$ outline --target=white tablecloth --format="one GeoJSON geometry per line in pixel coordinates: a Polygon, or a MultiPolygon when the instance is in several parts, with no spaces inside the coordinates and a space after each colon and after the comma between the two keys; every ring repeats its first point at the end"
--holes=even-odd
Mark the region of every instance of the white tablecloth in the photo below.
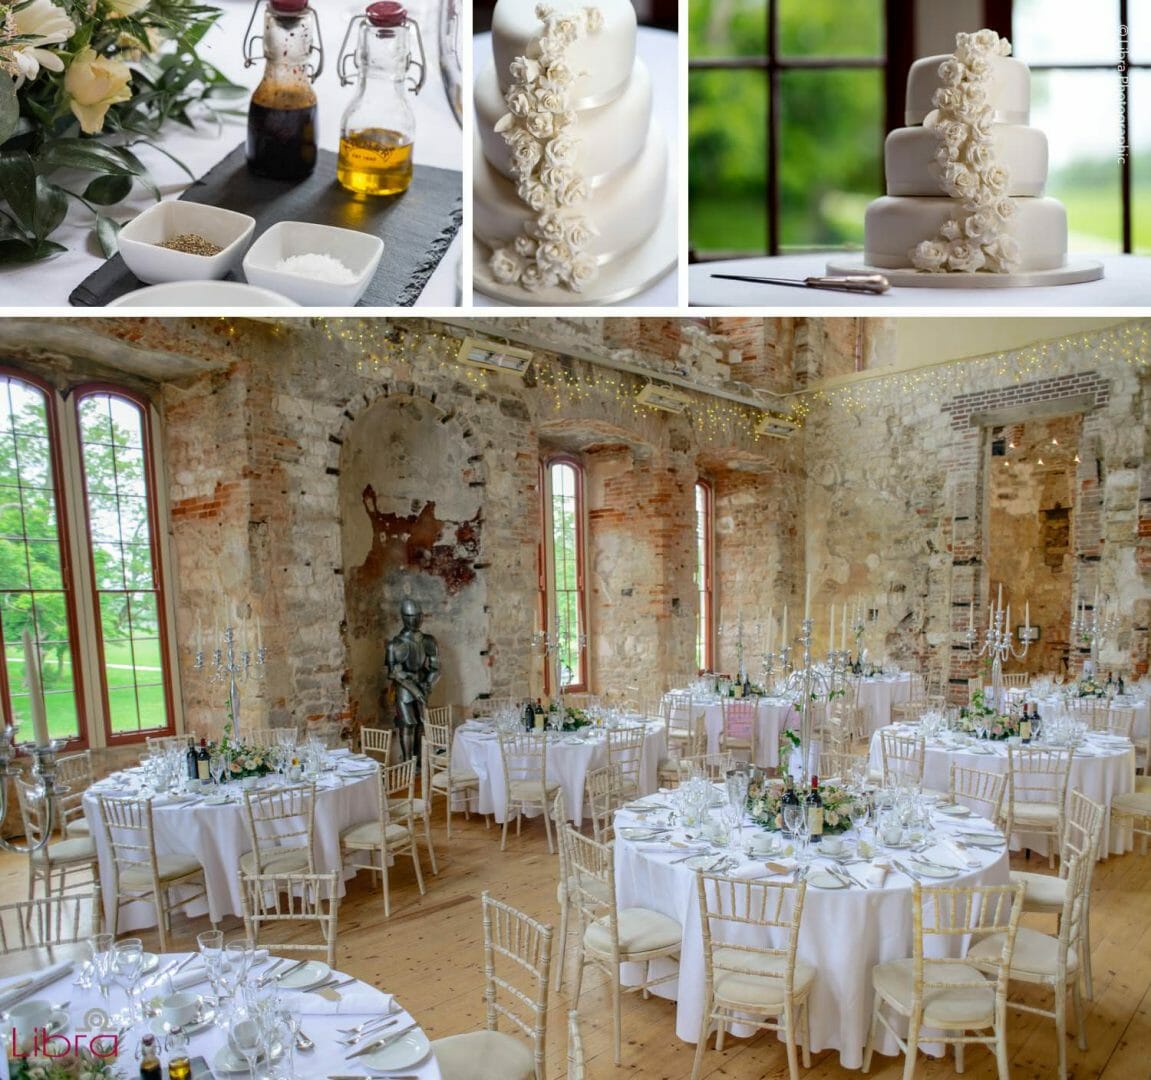
{"type": "Polygon", "coordinates": [[[908,672],[895,676],[879,676],[860,679],[858,701],[860,706],[866,708],[869,721],[869,734],[891,722],[893,705],[910,700],[911,690],[911,676],[908,672]]]}
{"type": "MultiPolygon", "coordinates": [[[[42,307],[68,308],[68,294],[104,261],[91,234],[91,213],[71,201],[65,226],[51,237],[69,249],[67,253],[31,265],[0,267],[0,305],[19,308],[42,307]]],[[[439,76],[435,19],[417,13],[428,58],[428,83],[417,97],[408,96],[416,116],[415,163],[458,170],[462,169],[462,133],[451,114],[439,76]]],[[[354,87],[340,88],[337,72],[337,51],[351,16],[363,12],[365,5],[327,0],[313,5],[320,19],[326,53],[323,73],[317,81],[319,146],[332,152],[338,149],[341,118],[354,92],[354,87]]],[[[202,176],[246,137],[246,117],[224,119],[221,128],[207,120],[192,131],[175,122],[167,126],[156,143],[185,163],[195,176],[202,176]]],[[[217,0],[224,15],[200,45],[200,55],[235,82],[254,89],[262,75],[262,63],[245,70],[242,50],[243,34],[253,7],[249,0],[217,0]]],[[[462,250],[461,231],[456,237],[421,293],[416,306],[453,306],[457,304],[457,274],[462,250]]],[[[188,185],[187,175],[160,152],[140,145],[134,150],[148,167],[165,198],[176,198],[188,185]]],[[[137,190],[130,201],[110,209],[115,219],[124,223],[153,203],[149,194],[137,190]]],[[[239,103],[246,112],[246,100],[239,103]]]]}
{"type": "MultiPolygon", "coordinates": [[[[192,854],[205,868],[208,886],[208,905],[199,899],[185,909],[191,917],[208,912],[213,921],[242,912],[239,878],[239,858],[250,848],[239,782],[223,785],[237,801],[222,805],[205,805],[204,800],[161,806],[162,797],[152,809],[157,854],[192,854]]],[[[336,771],[325,772],[319,781],[316,801],[314,858],[317,872],[324,873],[342,869],[339,839],[341,831],[356,823],[373,819],[377,812],[378,768],[365,774],[342,776],[336,771]]],[[[110,847],[100,821],[97,794],[126,794],[123,782],[131,773],[117,773],[89,789],[82,804],[96,844],[104,899],[109,928],[113,916],[114,880],[110,847]]],[[[155,908],[151,901],[131,903],[120,910],[118,932],[156,925],[155,908]]],[[[265,778],[261,783],[273,785],[279,778],[265,778]]]]}
{"type": "MultiPolygon", "coordinates": [[[[756,700],[756,764],[762,767],[776,767],[779,763],[779,737],[784,727],[799,728],[799,716],[794,706],[785,699],[761,697],[756,700]]],[[[712,754],[719,753],[723,724],[723,707],[719,699],[709,702],[693,703],[693,708],[704,710],[707,738],[707,753],[712,754]]]]}
{"type": "MultiPolygon", "coordinates": [[[[302,1018],[301,1031],[317,1043],[315,1049],[295,1056],[296,1075],[302,1078],[315,1078],[337,1073],[362,1073],[366,1071],[362,1061],[345,1062],[343,1057],[353,1049],[337,1045],[338,1029],[350,1027],[387,1012],[391,997],[360,980],[334,992],[341,996],[340,1002],[329,1002],[315,993],[284,990],[283,995],[302,1018]]],[[[57,1003],[68,1000],[71,1024],[62,1034],[70,1036],[96,1034],[83,1020],[90,1010],[104,1007],[97,989],[82,989],[73,984],[74,974],[68,974],[34,994],[35,998],[57,1003]]],[[[192,1057],[203,1057],[211,1068],[214,1058],[227,1044],[227,1032],[214,1024],[189,1036],[189,1052],[192,1057]]],[[[118,1060],[123,1074],[135,1076],[138,1071],[135,1055],[139,1041],[147,1029],[140,1025],[120,1038],[118,1060]]],[[[427,1080],[439,1080],[441,1074],[434,1055],[430,1053],[420,1062],[404,1068],[403,1072],[427,1080]]],[[[146,1000],[163,992],[163,984],[150,975],[140,984],[146,1000]]],[[[187,953],[161,954],[156,973],[187,957],[187,953]]],[[[111,992],[111,1006],[116,1011],[124,1006],[124,994],[115,984],[111,992]]],[[[395,1014],[402,1021],[389,1030],[400,1030],[416,1019],[402,1009],[395,1014]]],[[[7,1054],[0,1054],[0,1075],[8,1077],[7,1054]]],[[[194,993],[207,992],[207,983],[187,988],[194,993]]],[[[270,961],[252,970],[257,976],[271,965],[270,961]]],[[[163,1031],[157,1021],[151,1021],[158,1026],[150,1030],[163,1031]]],[[[213,1069],[215,1076],[226,1075],[217,1069],[213,1069]]],[[[246,1076],[246,1072],[227,1075],[246,1076]]]]}
{"type": "Polygon", "coordinates": [[[842,251],[772,257],[758,257],[702,263],[688,267],[688,302],[690,306],[798,309],[840,307],[856,309],[859,314],[887,314],[894,309],[923,308],[980,308],[1136,306],[1145,307],[1151,294],[1151,258],[1132,255],[1090,255],[1105,266],[1102,280],[1073,285],[1024,288],[995,288],[965,289],[922,287],[897,287],[879,295],[713,279],[715,273],[795,279],[826,275],[828,261],[850,257],[842,251]]]}
{"type": "MultiPolygon", "coordinates": [[[[1109,843],[1101,845],[1100,858],[1105,858],[1110,853],[1121,854],[1131,849],[1132,843],[1129,829],[1122,827],[1111,829],[1109,821],[1110,804],[1114,797],[1134,790],[1134,749],[1128,744],[1126,748],[1118,749],[1096,745],[1089,746],[1090,755],[1077,751],[1073,757],[1068,792],[1076,790],[1107,808],[1107,824],[1103,835],[1109,837],[1109,843]]],[[[1007,767],[1007,745],[1002,742],[989,741],[979,744],[978,751],[971,749],[948,749],[939,744],[928,744],[925,753],[923,786],[932,790],[945,791],[949,789],[951,761],[963,767],[995,772],[1005,772],[1007,767]]],[[[882,771],[882,752],[880,736],[877,732],[871,739],[870,766],[877,771],[882,771]]],[[[1046,839],[1040,836],[1030,836],[1026,845],[1039,853],[1047,854],[1046,839]]],[[[1012,849],[1024,847],[1017,834],[1012,837],[1012,849]]]]}
{"type": "MultiPolygon", "coordinates": [[[[548,735],[547,774],[549,780],[558,780],[562,785],[569,819],[578,826],[582,823],[585,781],[587,774],[607,764],[606,738],[601,734],[585,737],[580,733],[548,735]]],[[[498,736],[493,732],[470,725],[457,729],[453,739],[452,768],[472,769],[479,777],[480,785],[478,803],[478,812],[494,815],[497,822],[504,822],[506,815],[506,789],[498,736]]],[[[663,723],[647,724],[641,766],[641,794],[656,791],[659,760],[666,755],[666,737],[663,723]]]]}
{"type": "MultiPolygon", "coordinates": [[[[860,1068],[872,1010],[871,971],[876,964],[911,956],[913,923],[909,878],[893,870],[882,889],[849,889],[828,891],[808,886],[800,933],[797,957],[815,966],[817,974],[810,1000],[812,1052],[836,1048],[844,1068],[860,1068]]],[[[679,854],[644,851],[645,845],[618,838],[614,844],[618,907],[642,906],[662,912],[683,926],[683,942],[678,979],[654,988],[652,993],[676,1000],[676,1035],[693,1044],[698,1038],[704,983],[702,943],[694,872],[672,862],[679,854]]],[[[982,865],[939,883],[949,885],[1004,884],[1009,878],[1006,849],[974,851],[982,865]]],[[[876,1045],[879,1053],[896,1054],[895,1042],[885,1035],[876,1045]]],[[[653,978],[672,969],[670,961],[652,962],[653,978]]],[[[958,826],[941,816],[937,817],[940,834],[958,826]]],[[[633,819],[621,812],[616,826],[631,823],[633,819]]],[[[860,864],[848,868],[855,872],[867,869],[860,864]]]]}

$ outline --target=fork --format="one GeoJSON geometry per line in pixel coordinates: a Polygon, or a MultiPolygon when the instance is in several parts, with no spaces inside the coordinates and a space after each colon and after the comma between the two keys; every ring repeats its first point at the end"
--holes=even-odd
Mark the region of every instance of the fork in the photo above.
{"type": "Polygon", "coordinates": [[[350,1028],[346,1029],[337,1029],[338,1033],[344,1035],[356,1035],[363,1031],[365,1028],[381,1022],[399,1011],[398,1001],[394,997],[390,1003],[387,1011],[380,1016],[374,1017],[350,1028]]]}
{"type": "Polygon", "coordinates": [[[389,1019],[379,1019],[375,1025],[366,1029],[354,1036],[335,1040],[339,1045],[351,1047],[370,1039],[375,1038],[401,1021],[397,1016],[389,1019]]]}

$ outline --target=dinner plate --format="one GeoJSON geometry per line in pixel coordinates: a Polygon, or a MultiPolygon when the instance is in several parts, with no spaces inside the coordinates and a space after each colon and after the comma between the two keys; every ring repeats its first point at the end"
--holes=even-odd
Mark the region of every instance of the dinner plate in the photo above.
{"type": "Polygon", "coordinates": [[[973,846],[980,847],[990,848],[1002,846],[1005,842],[1005,838],[995,834],[982,834],[968,833],[963,836],[963,843],[973,846]]]}
{"type": "Polygon", "coordinates": [[[666,832],[662,830],[656,830],[645,828],[626,827],[618,829],[618,834],[625,839],[632,841],[641,841],[654,839],[658,837],[662,838],[666,836],[666,832]]]}
{"type": "Polygon", "coordinates": [[[716,853],[708,853],[693,856],[685,860],[683,864],[686,868],[693,870],[705,870],[714,865],[720,863],[722,856],[716,853]]]}
{"type": "Polygon", "coordinates": [[[159,957],[156,953],[144,952],[140,972],[141,976],[146,975],[156,970],[159,965],[159,957]]]}
{"type": "Polygon", "coordinates": [[[848,883],[825,871],[816,871],[808,874],[807,881],[809,885],[817,888],[830,890],[835,889],[844,889],[849,887],[848,883]]]}
{"type": "Polygon", "coordinates": [[[912,860],[909,864],[909,868],[915,873],[932,878],[943,879],[948,879],[958,876],[960,870],[935,864],[929,865],[912,860]]]}
{"type": "Polygon", "coordinates": [[[937,807],[939,813],[957,817],[963,817],[970,816],[971,812],[970,808],[961,804],[944,804],[937,807]]]}
{"type": "MultiPolygon", "coordinates": [[[[243,1056],[236,1053],[226,1044],[218,1050],[213,1059],[212,1066],[213,1070],[220,1073],[240,1073],[247,1074],[249,1071],[247,1063],[243,1056]]],[[[276,1061],[282,1056],[284,1047],[279,1043],[272,1045],[271,1058],[272,1063],[276,1061]]],[[[262,1059],[257,1059],[257,1072],[262,1068],[262,1059]]]]}
{"type": "Polygon", "coordinates": [[[226,794],[219,794],[206,797],[203,801],[203,805],[208,806],[219,806],[229,804],[232,800],[226,794]]]}
{"type": "MultiPolygon", "coordinates": [[[[212,1007],[201,1004],[201,1008],[196,1018],[190,1023],[181,1025],[182,1030],[189,1035],[199,1032],[213,1023],[216,1018],[216,1010],[212,1007]]],[[[168,1026],[160,1015],[150,1020],[150,1030],[158,1037],[163,1038],[170,1033],[172,1027],[168,1026]]]]}
{"type": "Polygon", "coordinates": [[[417,1028],[390,1045],[377,1051],[365,1055],[359,1059],[369,1068],[377,1071],[401,1069],[413,1066],[424,1059],[430,1051],[430,1044],[425,1034],[417,1028]]]}
{"type": "Polygon", "coordinates": [[[308,961],[301,967],[292,972],[282,979],[276,980],[280,988],[305,990],[326,980],[331,976],[332,970],[326,963],[315,961],[308,961]]]}

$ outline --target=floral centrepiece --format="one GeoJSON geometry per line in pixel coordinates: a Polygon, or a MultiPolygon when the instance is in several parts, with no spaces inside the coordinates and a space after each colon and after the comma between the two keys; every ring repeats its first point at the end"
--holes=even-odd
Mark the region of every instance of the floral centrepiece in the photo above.
{"type": "Polygon", "coordinates": [[[277,766],[275,749],[249,745],[241,739],[233,742],[231,738],[232,728],[231,724],[226,724],[217,751],[224,757],[227,767],[225,779],[237,779],[247,777],[260,777],[276,771],[277,766]]]}
{"type": "Polygon", "coordinates": [[[152,141],[168,121],[194,127],[197,116],[217,116],[216,102],[245,92],[199,58],[196,47],[220,17],[220,10],[198,0],[0,0],[0,264],[37,261],[66,249],[49,238],[63,223],[71,201],[87,209],[94,217],[96,234],[106,255],[114,254],[119,223],[104,211],[126,200],[137,184],[159,199],[159,192],[136,150],[145,146],[171,157],[152,141]]]}
{"type": "Polygon", "coordinates": [[[573,133],[578,118],[571,106],[571,86],[580,73],[571,71],[567,55],[570,45],[585,35],[596,33],[602,26],[602,15],[597,8],[587,7],[578,12],[558,12],[543,4],[535,10],[545,29],[532,51],[539,55],[518,57],[511,63],[511,82],[504,97],[509,110],[494,126],[509,147],[518,196],[536,215],[511,245],[495,249],[488,263],[492,274],[501,284],[515,284],[532,291],[562,285],[577,292],[592,282],[598,271],[597,260],[586,251],[596,231],[581,208],[588,196],[588,184],[574,167],[580,141],[573,133]]]}
{"type": "Polygon", "coordinates": [[[935,161],[943,190],[960,205],[957,214],[944,223],[936,237],[922,242],[908,254],[913,266],[926,272],[976,272],[1009,273],[1018,267],[1022,255],[1010,230],[1017,208],[1010,194],[1010,173],[997,158],[992,137],[995,113],[988,96],[993,76],[992,59],[1011,55],[1011,42],[986,29],[973,34],[957,33],[955,53],[940,65],[939,75],[942,85],[931,98],[935,109],[924,119],[924,127],[935,132],[938,142],[935,161]]]}
{"type": "Polygon", "coordinates": [[[1019,734],[1019,720],[1014,716],[1002,713],[985,701],[984,690],[980,689],[973,692],[970,704],[961,709],[958,723],[961,730],[994,741],[1002,741],[1019,734]]]}
{"type": "MultiPolygon", "coordinates": [[[[767,780],[753,783],[749,786],[746,807],[748,815],[756,824],[773,831],[782,831],[782,800],[785,788],[783,782],[778,780],[767,780]]],[[[834,834],[845,832],[851,825],[850,815],[851,793],[835,785],[819,785],[819,791],[823,804],[823,833],[834,834]]]]}
{"type": "Polygon", "coordinates": [[[1098,684],[1093,677],[1087,676],[1079,681],[1076,686],[1076,690],[1077,696],[1081,698],[1088,697],[1102,698],[1107,696],[1107,691],[1105,687],[1098,684]]]}

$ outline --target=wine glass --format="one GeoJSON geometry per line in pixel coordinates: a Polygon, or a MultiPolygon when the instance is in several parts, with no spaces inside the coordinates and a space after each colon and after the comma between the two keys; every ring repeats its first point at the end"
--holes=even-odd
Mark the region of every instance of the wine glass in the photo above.
{"type": "Polygon", "coordinates": [[[232,1050],[242,1056],[247,1064],[247,1070],[250,1076],[255,1076],[255,1067],[266,1041],[260,1020],[253,1009],[246,1005],[239,1005],[232,1008],[229,1019],[228,1042],[232,1050]]]}
{"type": "Polygon", "coordinates": [[[252,945],[245,939],[225,943],[223,954],[223,962],[221,966],[221,980],[229,997],[235,998],[243,986],[249,973],[254,953],[252,945]]]}
{"type": "Polygon", "coordinates": [[[197,937],[197,944],[204,963],[205,970],[215,998],[214,1004],[218,1007],[222,999],[220,982],[223,960],[224,938],[223,931],[218,930],[202,931],[197,937]]]}
{"type": "Polygon", "coordinates": [[[788,804],[783,807],[783,823],[786,831],[792,838],[796,838],[802,823],[805,819],[804,807],[800,804],[788,804]]]}
{"type": "Polygon", "coordinates": [[[141,974],[144,962],[144,953],[142,940],[137,938],[127,938],[116,943],[114,949],[114,978],[125,992],[126,1002],[126,1010],[122,1017],[117,1017],[121,1023],[134,1024],[136,1020],[135,998],[134,991],[141,974]]]}
{"type": "Polygon", "coordinates": [[[98,933],[89,938],[88,943],[89,953],[91,960],[92,978],[99,991],[104,1004],[104,1012],[108,1015],[110,999],[110,985],[114,978],[115,956],[115,935],[108,933],[98,933]]]}
{"type": "Polygon", "coordinates": [[[227,767],[227,762],[223,754],[216,752],[211,755],[209,762],[209,771],[213,781],[217,786],[221,783],[227,767]]]}
{"type": "Polygon", "coordinates": [[[863,830],[866,826],[871,816],[871,805],[865,796],[860,795],[853,800],[850,806],[850,818],[856,833],[857,841],[863,841],[863,830]]]}

